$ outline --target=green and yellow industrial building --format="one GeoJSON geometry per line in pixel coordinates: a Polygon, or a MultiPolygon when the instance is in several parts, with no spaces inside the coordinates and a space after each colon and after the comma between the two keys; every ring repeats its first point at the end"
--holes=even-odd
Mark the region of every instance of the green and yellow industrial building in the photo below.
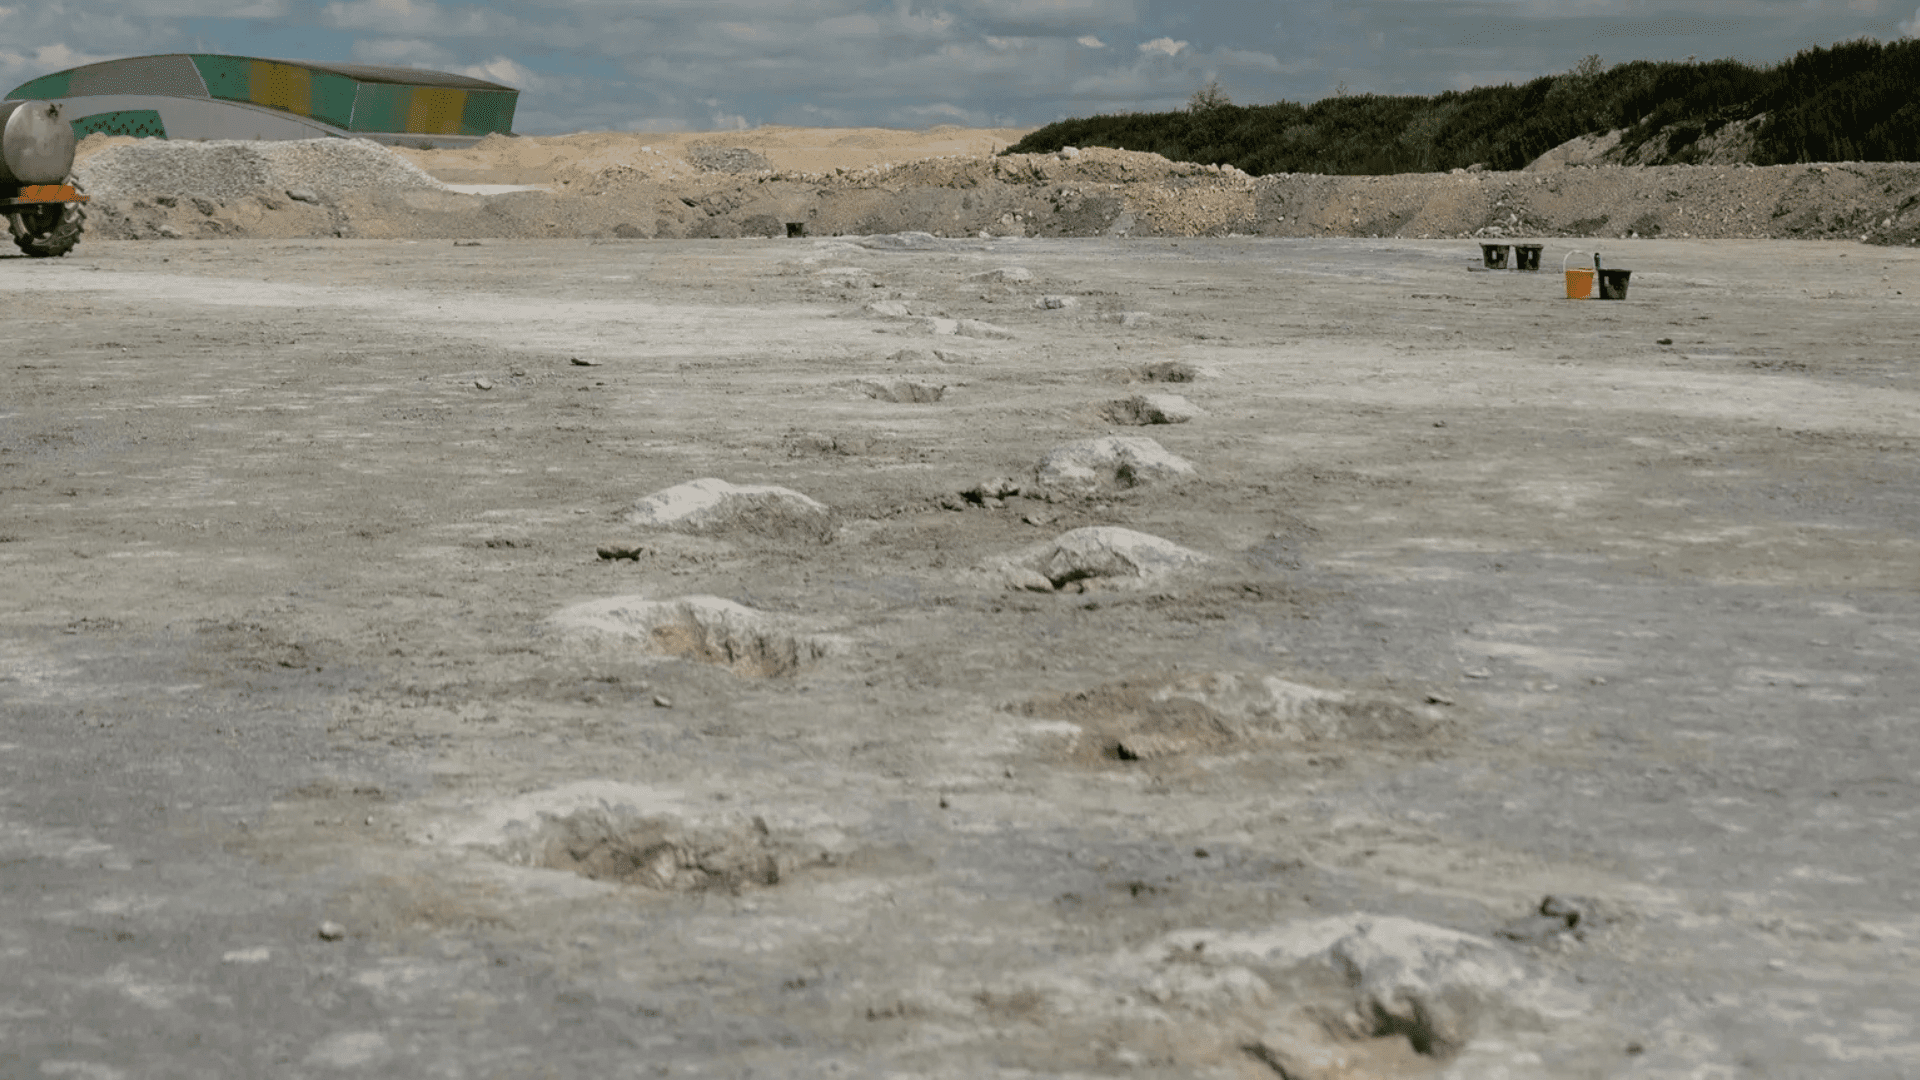
{"type": "Polygon", "coordinates": [[[510,134],[519,91],[500,84],[464,76],[410,68],[182,53],[137,57],[95,63],[39,77],[11,90],[6,99],[58,100],[79,138],[92,133],[198,140],[308,139],[330,137],[360,137],[391,144],[446,147],[466,146],[490,134],[510,134]]]}

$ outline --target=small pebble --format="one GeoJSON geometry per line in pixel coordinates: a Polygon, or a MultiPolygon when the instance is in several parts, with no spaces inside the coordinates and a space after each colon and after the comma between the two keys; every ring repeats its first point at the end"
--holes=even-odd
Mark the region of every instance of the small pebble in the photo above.
{"type": "Polygon", "coordinates": [[[1579,924],[1583,917],[1583,911],[1577,902],[1564,898],[1550,895],[1543,898],[1537,910],[1539,915],[1561,919],[1570,928],[1579,924]]]}
{"type": "Polygon", "coordinates": [[[1427,703],[1432,704],[1446,706],[1451,706],[1455,704],[1454,699],[1446,695],[1438,693],[1428,693],[1425,699],[1427,703]]]}
{"type": "Polygon", "coordinates": [[[1471,679],[1482,680],[1490,678],[1491,672],[1486,669],[1474,669],[1463,672],[1464,677],[1471,679]]]}
{"type": "Polygon", "coordinates": [[[1607,684],[1608,680],[1603,676],[1593,676],[1590,680],[1591,685],[1602,686],[1607,684]]]}
{"type": "Polygon", "coordinates": [[[572,365],[585,367],[600,366],[603,362],[595,359],[576,357],[571,357],[571,361],[572,365]]]}
{"type": "Polygon", "coordinates": [[[652,699],[654,706],[661,708],[671,708],[673,704],[671,699],[667,696],[663,694],[655,694],[652,699]]]}
{"type": "Polygon", "coordinates": [[[1658,339],[1657,344],[1665,346],[1673,344],[1673,339],[1669,338],[1658,339]]]}
{"type": "Polygon", "coordinates": [[[493,388],[493,384],[491,380],[484,378],[478,378],[474,380],[473,385],[478,389],[485,391],[493,388]]]}
{"type": "Polygon", "coordinates": [[[323,922],[319,925],[317,933],[322,940],[335,941],[342,939],[346,933],[345,927],[338,923],[329,920],[323,922]]]}

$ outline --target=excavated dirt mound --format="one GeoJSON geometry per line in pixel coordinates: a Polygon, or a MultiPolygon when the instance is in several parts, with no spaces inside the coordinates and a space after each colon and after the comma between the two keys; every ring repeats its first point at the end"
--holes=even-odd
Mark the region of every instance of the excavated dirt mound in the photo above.
{"type": "Polygon", "coordinates": [[[1153,439],[1136,436],[1109,436],[1066,444],[1049,452],[1036,466],[1036,476],[1041,486],[1084,491],[1107,489],[1124,489],[1191,478],[1197,473],[1193,463],[1167,451],[1153,439]]]}
{"type": "Polygon", "coordinates": [[[699,806],[681,792],[609,781],[585,781],[527,793],[505,801],[474,807],[460,818],[444,822],[434,834],[454,846],[478,849],[507,864],[565,871],[590,880],[666,892],[731,891],[783,884],[800,868],[834,865],[842,854],[816,832],[771,827],[766,816],[748,811],[728,811],[699,806]]]}
{"type": "Polygon", "coordinates": [[[1422,740],[1446,731],[1447,723],[1430,708],[1408,705],[1389,696],[1359,691],[1328,690],[1271,676],[1255,678],[1226,671],[1182,676],[1156,676],[1127,679],[1079,691],[1045,695],[1019,704],[1023,715],[1067,721],[1079,729],[1069,741],[1068,756],[1084,760],[1141,761],[1220,751],[1234,744],[1286,744],[1320,747],[1344,743],[1396,743],[1422,740]]]}
{"type": "Polygon", "coordinates": [[[719,478],[702,478],[655,492],[637,502],[625,519],[629,525],[641,528],[675,530],[698,534],[742,534],[783,541],[801,539],[826,542],[833,536],[832,510],[802,493],[771,485],[735,485],[719,478]]]}
{"type": "Polygon", "coordinates": [[[836,650],[837,639],[797,632],[763,614],[728,600],[710,596],[691,596],[655,602],[637,597],[615,597],[573,605],[552,617],[550,624],[565,632],[590,632],[641,641],[654,654],[724,667],[741,676],[766,678],[793,675],[836,650]]]}
{"type": "Polygon", "coordinates": [[[528,864],[569,871],[590,879],[675,891],[777,885],[792,868],[792,855],[779,851],[763,819],[755,818],[749,828],[692,830],[670,820],[629,819],[600,808],[549,820],[541,834],[526,846],[528,864]]]}
{"type": "Polygon", "coordinates": [[[1136,395],[1109,403],[1103,407],[1102,413],[1111,423],[1127,426],[1143,426],[1186,423],[1205,413],[1181,395],[1161,393],[1136,395]]]}
{"type": "MultiPolygon", "coordinates": [[[[433,151],[378,148],[395,166],[384,173],[361,166],[364,183],[310,185],[317,201],[290,200],[247,177],[244,193],[211,159],[227,146],[89,136],[77,155],[76,175],[83,183],[98,172],[108,193],[93,204],[91,234],[105,238],[288,237],[458,238],[473,237],[725,238],[923,233],[933,236],[1173,236],[1204,235],[1543,238],[1547,237],[1844,238],[1887,244],[1920,243],[1920,165],[1862,163],[1756,167],[1742,165],[1565,167],[1607,161],[1605,139],[1560,148],[1524,172],[1466,172],[1367,177],[1284,174],[1255,178],[1228,167],[1172,162],[1157,155],[1092,147],[1069,154],[989,156],[1018,132],[867,133],[772,129],[723,136],[676,137],[594,133],[546,138],[489,137],[470,149],[433,151]],[[539,189],[480,196],[433,189],[419,183],[423,173],[448,184],[531,185],[539,189]],[[150,193],[104,177],[166,175],[150,193]]],[[[1737,155],[1742,130],[1729,127],[1706,152],[1705,161],[1737,155]]]]}

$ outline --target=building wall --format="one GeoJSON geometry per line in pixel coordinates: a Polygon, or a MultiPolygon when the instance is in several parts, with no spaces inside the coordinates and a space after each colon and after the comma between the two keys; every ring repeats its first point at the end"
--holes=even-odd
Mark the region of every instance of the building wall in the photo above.
{"type": "MultiPolygon", "coordinates": [[[[510,132],[518,91],[372,81],[289,62],[210,54],[169,54],[93,64],[29,81],[7,96],[17,98],[99,98],[132,95],[203,101],[211,100],[267,109],[318,122],[340,133],[473,137],[510,132]]],[[[170,137],[251,137],[247,136],[187,136],[167,122],[170,137]]],[[[81,116],[96,115],[100,110],[90,107],[81,116]]],[[[295,136],[261,135],[272,139],[295,136]]]]}
{"type": "Polygon", "coordinates": [[[343,133],[318,121],[262,106],[204,98],[188,98],[141,94],[112,94],[65,98],[62,102],[64,115],[74,127],[77,138],[101,129],[110,134],[139,134],[130,130],[115,130],[141,114],[151,117],[160,130],[151,134],[170,139],[241,140],[271,139],[276,140],[340,137],[343,133]]]}

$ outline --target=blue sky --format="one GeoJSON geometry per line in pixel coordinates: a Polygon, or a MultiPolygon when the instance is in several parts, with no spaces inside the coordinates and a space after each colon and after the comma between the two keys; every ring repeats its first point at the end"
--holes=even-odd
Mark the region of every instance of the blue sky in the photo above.
{"type": "Polygon", "coordinates": [[[178,50],[412,65],[490,78],[522,90],[515,129],[528,135],[593,130],[714,130],[772,124],[925,128],[933,125],[1024,126],[1098,112],[1173,109],[1214,78],[1237,103],[1315,100],[1335,92],[1430,93],[1563,72],[1590,53],[1607,62],[1729,57],[1772,63],[1802,48],[1868,35],[1883,40],[1920,35],[1920,0],[1064,0],[243,0],[0,0],[0,89],[46,73],[101,59],[178,50]]]}

